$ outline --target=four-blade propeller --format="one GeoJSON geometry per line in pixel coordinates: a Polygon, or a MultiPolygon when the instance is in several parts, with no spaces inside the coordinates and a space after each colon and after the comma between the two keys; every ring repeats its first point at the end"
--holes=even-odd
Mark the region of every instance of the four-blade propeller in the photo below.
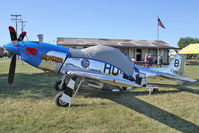
{"type": "MultiPolygon", "coordinates": [[[[18,45],[18,41],[23,41],[24,37],[26,36],[26,32],[22,32],[17,40],[17,34],[15,30],[12,26],[9,26],[9,28],[11,40],[14,46],[17,46],[18,45]]],[[[8,77],[8,83],[11,84],[13,83],[15,73],[16,63],[16,54],[13,53],[13,54],[10,65],[8,77]]]]}

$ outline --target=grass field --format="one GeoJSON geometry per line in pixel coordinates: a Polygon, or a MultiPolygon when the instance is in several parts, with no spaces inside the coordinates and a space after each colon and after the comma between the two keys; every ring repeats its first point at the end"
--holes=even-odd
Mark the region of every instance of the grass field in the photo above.
{"type": "Polygon", "coordinates": [[[0,62],[0,132],[47,132],[45,133],[54,132],[87,132],[91,133],[96,132],[130,132],[128,133],[137,132],[152,132],[150,133],[159,132],[199,132],[199,65],[185,66],[185,76],[197,79],[198,81],[194,83],[186,83],[181,86],[176,85],[176,81],[156,78],[154,79],[149,79],[151,84],[155,84],[160,87],[159,94],[152,94],[150,97],[146,88],[136,88],[127,92],[119,92],[115,93],[111,92],[106,92],[90,88],[83,85],[72,103],[72,107],[68,108],[57,107],[54,103],[54,96],[58,93],[54,89],[54,83],[62,77],[52,73],[53,78],[49,78],[40,70],[32,67],[27,64],[23,65],[18,61],[17,64],[15,79],[14,84],[8,86],[7,79],[9,66],[9,62],[0,62]]]}

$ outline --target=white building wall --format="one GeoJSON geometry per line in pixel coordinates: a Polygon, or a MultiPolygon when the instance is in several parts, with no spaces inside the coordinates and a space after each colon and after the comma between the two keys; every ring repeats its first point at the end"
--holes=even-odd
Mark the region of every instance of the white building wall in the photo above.
{"type": "Polygon", "coordinates": [[[142,61],[144,61],[146,53],[147,54],[149,54],[149,49],[147,48],[142,48],[142,61]]]}
{"type": "Polygon", "coordinates": [[[158,55],[161,55],[163,58],[162,63],[167,63],[168,59],[168,49],[159,49],[158,55]]]}
{"type": "Polygon", "coordinates": [[[164,54],[163,59],[163,63],[167,63],[168,61],[168,49],[163,50],[165,51],[164,54]]]}
{"type": "Polygon", "coordinates": [[[136,49],[132,48],[129,48],[129,57],[133,59],[135,59],[135,54],[134,50],[136,49]]]}

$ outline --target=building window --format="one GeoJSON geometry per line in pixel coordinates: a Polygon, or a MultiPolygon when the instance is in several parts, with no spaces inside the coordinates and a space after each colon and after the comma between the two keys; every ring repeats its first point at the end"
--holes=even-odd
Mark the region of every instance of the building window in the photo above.
{"type": "Polygon", "coordinates": [[[136,61],[141,61],[142,59],[142,49],[136,49],[136,61]]]}
{"type": "Polygon", "coordinates": [[[149,53],[151,53],[153,57],[153,63],[157,63],[157,49],[155,48],[150,48],[149,51],[149,53]]]}
{"type": "Polygon", "coordinates": [[[157,54],[157,50],[154,48],[150,48],[149,51],[150,54],[151,52],[152,56],[156,56],[157,54]]]}

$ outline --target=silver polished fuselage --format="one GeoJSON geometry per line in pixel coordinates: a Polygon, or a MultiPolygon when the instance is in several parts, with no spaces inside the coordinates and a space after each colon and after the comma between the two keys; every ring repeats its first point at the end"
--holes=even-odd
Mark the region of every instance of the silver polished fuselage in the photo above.
{"type": "Polygon", "coordinates": [[[89,71],[94,71],[97,73],[103,73],[116,76],[123,77],[123,72],[117,68],[112,65],[108,63],[103,62],[94,60],[92,59],[79,58],[67,57],[66,53],[54,51],[50,51],[46,54],[48,58],[50,57],[50,59],[44,59],[43,58],[39,66],[40,69],[48,70],[53,72],[58,73],[58,71],[63,72],[66,72],[70,70],[74,70],[89,71]],[[55,60],[57,59],[58,60],[60,59],[64,61],[65,59],[65,61],[62,67],[62,64],[64,62],[59,62],[55,60]],[[55,58],[54,60],[51,58],[55,58]],[[61,67],[61,71],[60,70],[61,67]]]}

